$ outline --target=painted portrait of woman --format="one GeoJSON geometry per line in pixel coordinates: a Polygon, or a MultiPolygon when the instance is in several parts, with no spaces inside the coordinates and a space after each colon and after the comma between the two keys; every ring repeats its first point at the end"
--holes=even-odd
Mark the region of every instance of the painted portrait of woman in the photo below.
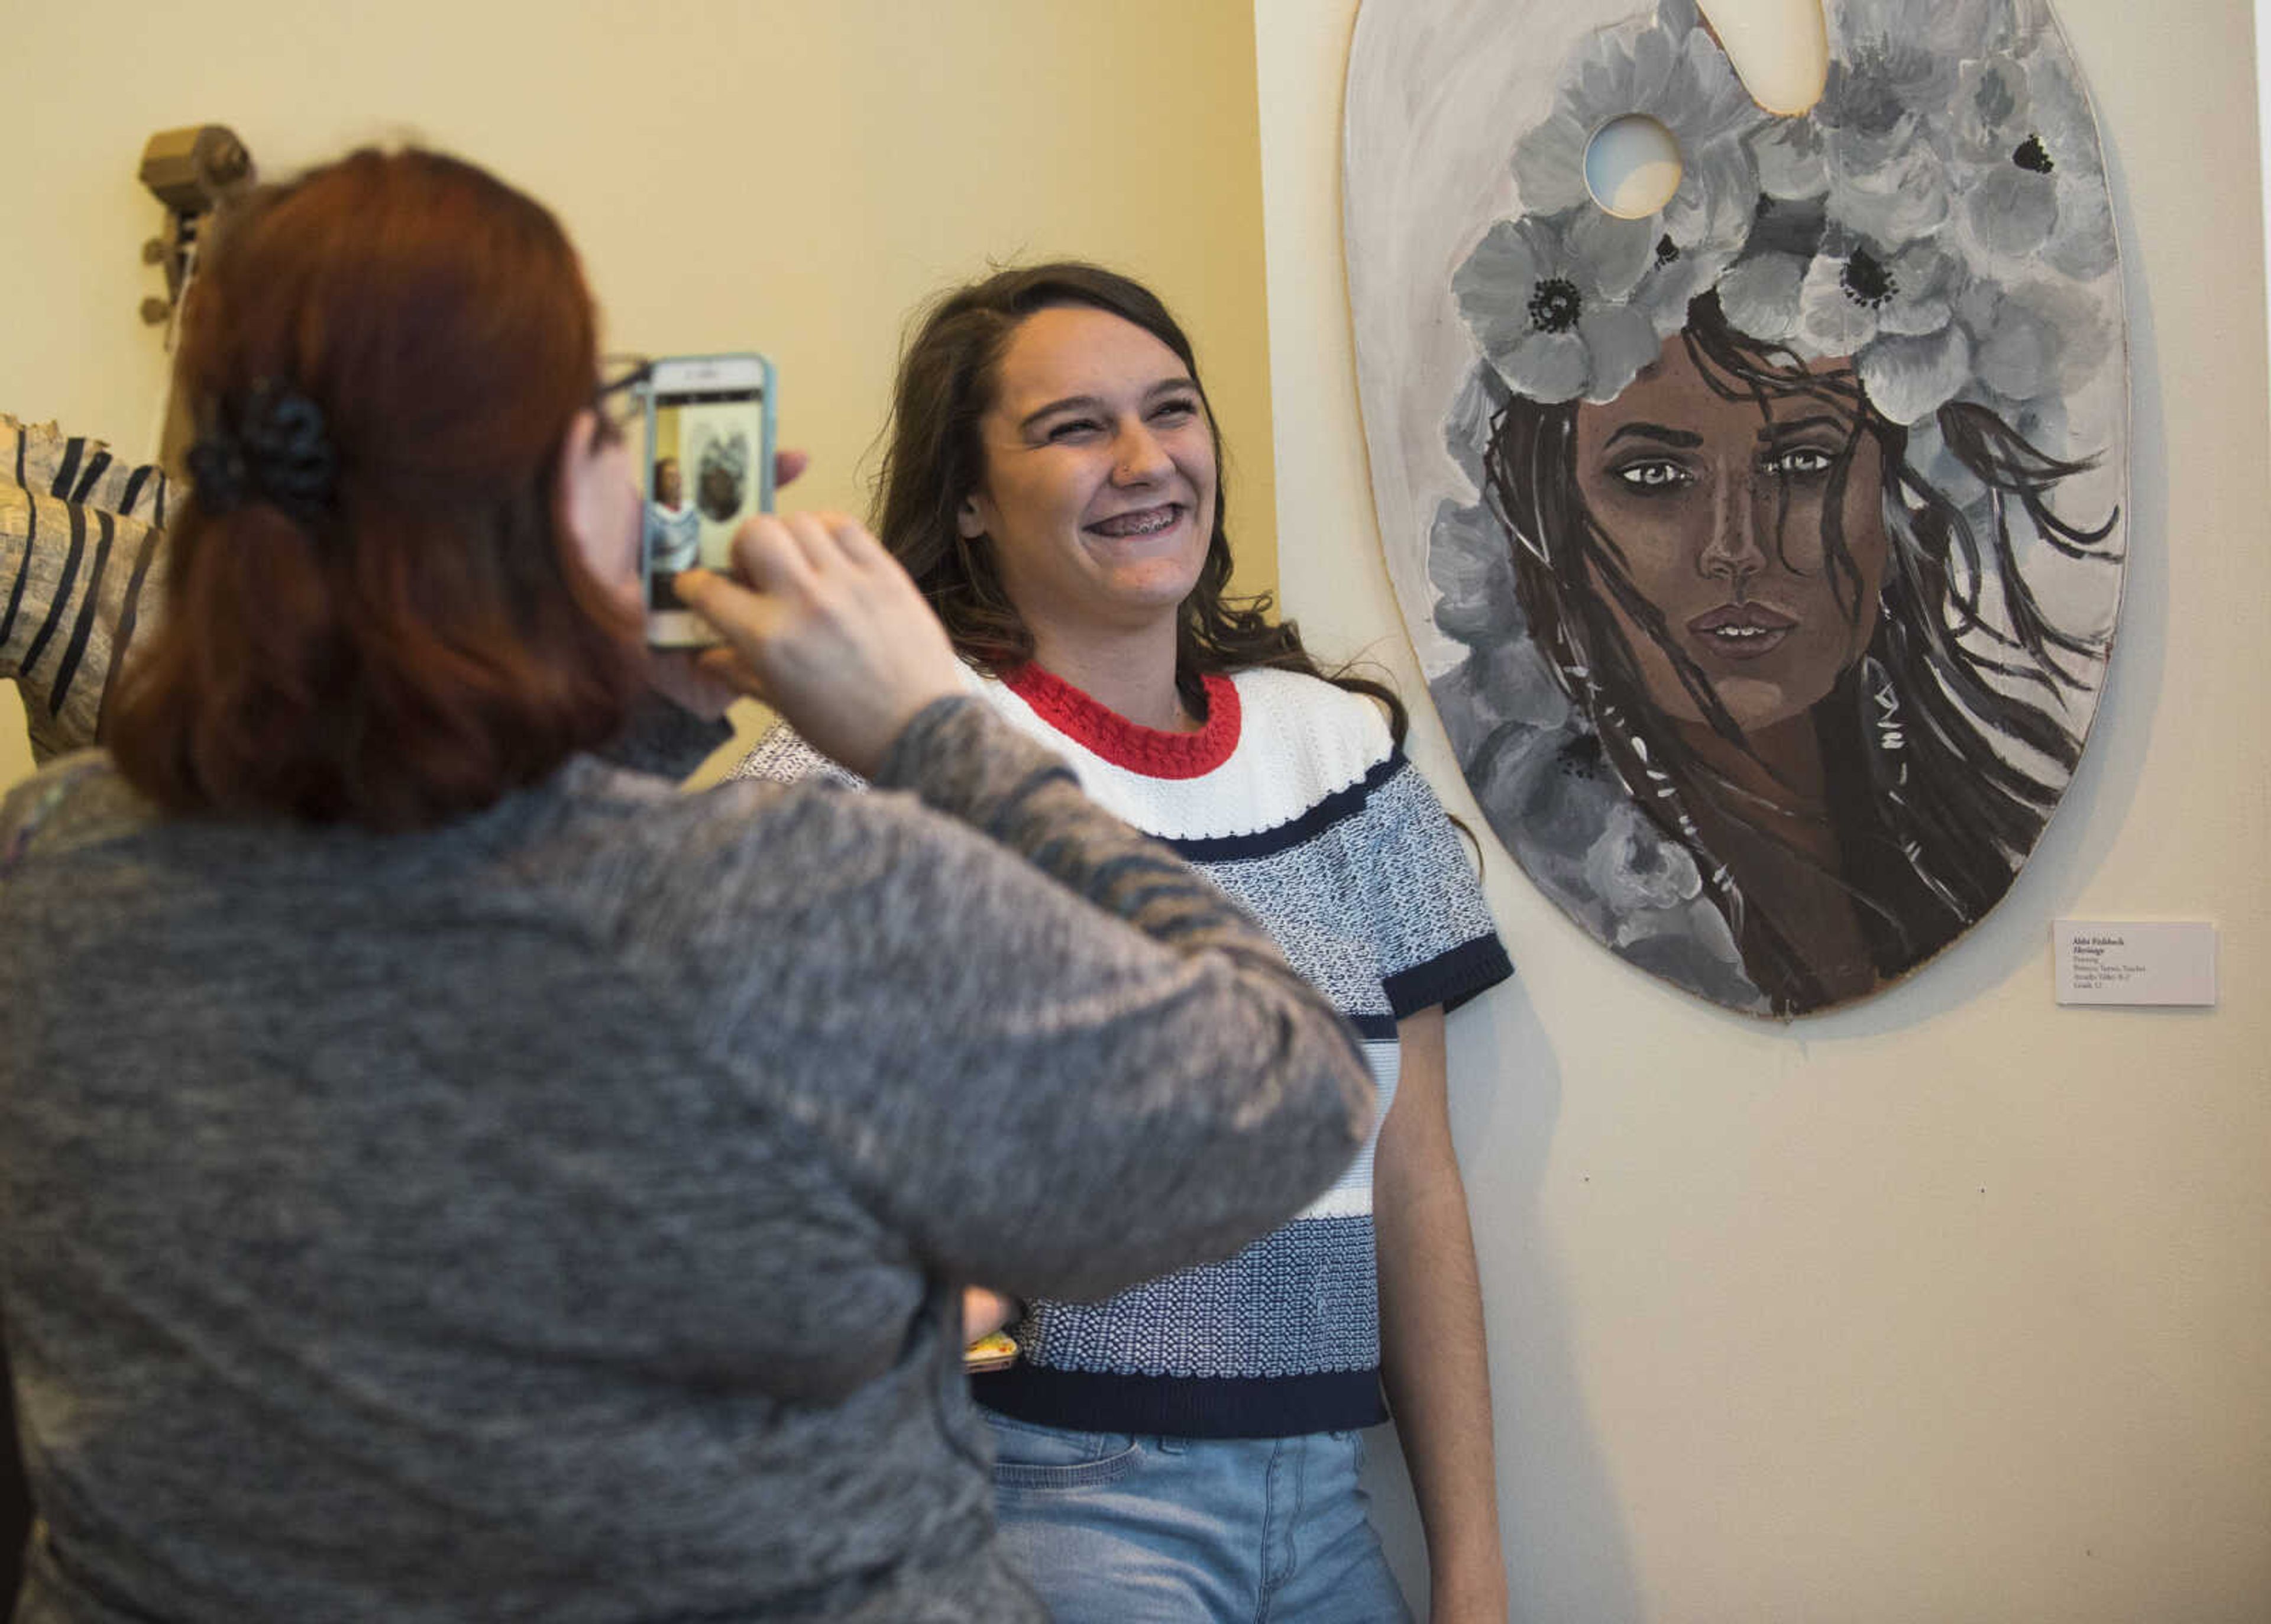
{"type": "Polygon", "coordinates": [[[1404,189],[1463,213],[1426,267],[1368,264],[1358,126],[1386,104],[1361,83],[1380,61],[1408,71],[1416,50],[1359,33],[1350,93],[1350,272],[1384,533],[1436,703],[1486,817],[1532,879],[1613,952],[1693,993],[1754,1014],[1798,1015],[1868,995],[1923,964],[1983,917],[2007,892],[2075,769],[2103,672],[2118,595],[2126,389],[2111,203],[2086,100],[2047,11],[2028,0],[1828,0],[1828,84],[1809,113],[1783,118],[1760,109],[1689,0],[1590,9],[1547,82],[1510,95],[1471,67],[1443,93],[1489,113],[1498,173],[1470,186],[1404,189]],[[1587,186],[1588,145],[1605,124],[1639,113],[1678,144],[1678,188],[1646,214],[1614,213],[1587,186]],[[1381,273],[1433,279],[1435,347],[1381,346],[1381,273]],[[1403,455],[1397,415],[1437,425],[1443,457],[1403,455]],[[1396,558],[1398,531],[1425,540],[1420,559],[1396,558]]]}

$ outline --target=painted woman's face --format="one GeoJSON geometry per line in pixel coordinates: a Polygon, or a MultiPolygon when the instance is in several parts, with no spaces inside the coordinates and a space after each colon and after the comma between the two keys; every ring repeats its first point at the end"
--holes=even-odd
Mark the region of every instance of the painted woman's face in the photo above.
{"type": "Polygon", "coordinates": [[[1092,307],[1073,305],[1039,309],[1015,329],[1000,363],[995,399],[980,423],[986,458],[984,483],[964,503],[958,519],[964,537],[987,537],[994,549],[1004,588],[1046,655],[1050,644],[1171,619],[1196,583],[1213,530],[1217,485],[1210,421],[1195,382],[1176,354],[1146,330],[1092,307]]]}
{"type": "MultiPolygon", "coordinates": [[[[1731,718],[1748,734],[1804,714],[1858,660],[1873,634],[1888,548],[1882,515],[1882,455],[1873,436],[1855,433],[1850,406],[1802,396],[1728,399],[1715,391],[1675,333],[1655,362],[1609,405],[1581,405],[1576,414],[1576,475],[1583,500],[1636,592],[1661,615],[1666,638],[1702,672],[1731,718]],[[1842,540],[1858,577],[1829,571],[1825,532],[1835,470],[1848,456],[1841,507],[1842,540]]],[[[1657,639],[1632,620],[1598,578],[1593,584],[1638,659],[1654,704],[1668,718],[1695,723],[1705,718],[1657,639]]],[[[1821,362],[1816,371],[1838,371],[1846,362],[1821,362]]]]}

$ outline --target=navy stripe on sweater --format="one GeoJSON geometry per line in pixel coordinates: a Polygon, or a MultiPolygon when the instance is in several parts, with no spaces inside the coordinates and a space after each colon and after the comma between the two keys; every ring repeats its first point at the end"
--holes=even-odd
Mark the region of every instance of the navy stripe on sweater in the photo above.
{"type": "Polygon", "coordinates": [[[1399,749],[1369,770],[1361,779],[1322,799],[1299,816],[1284,823],[1249,833],[1219,837],[1168,838],[1164,841],[1188,862],[1200,863],[1248,860],[1271,855],[1299,845],[1354,814],[1371,794],[1399,771],[1404,760],[1399,749]]]}
{"type": "Polygon", "coordinates": [[[1388,1419],[1376,1369],[1263,1378],[1176,1378],[1057,1370],[1021,1362],[1005,1370],[973,1376],[971,1389],[979,1404],[1012,1418],[1083,1430],[1189,1437],[1288,1437],[1373,1426],[1388,1419]]]}

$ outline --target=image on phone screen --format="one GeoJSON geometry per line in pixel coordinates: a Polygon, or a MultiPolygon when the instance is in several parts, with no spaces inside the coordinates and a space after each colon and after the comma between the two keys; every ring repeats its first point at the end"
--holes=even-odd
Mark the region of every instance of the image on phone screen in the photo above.
{"type": "Polygon", "coordinates": [[[732,538],[747,518],[771,510],[773,461],[772,369],[762,355],[741,354],[674,358],[654,362],[650,385],[652,406],[646,451],[647,484],[643,548],[649,643],[662,647],[694,646],[715,641],[714,634],[682,604],[674,586],[676,575],[690,567],[727,568],[732,538]]]}

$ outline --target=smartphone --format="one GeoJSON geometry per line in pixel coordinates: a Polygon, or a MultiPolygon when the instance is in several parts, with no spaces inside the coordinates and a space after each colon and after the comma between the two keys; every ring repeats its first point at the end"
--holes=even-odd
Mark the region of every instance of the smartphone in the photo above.
{"type": "Polygon", "coordinates": [[[774,508],[775,369],[763,354],[748,353],[665,358],[653,361],[645,387],[644,504],[642,555],[649,644],[671,649],[714,644],[719,638],[677,596],[674,581],[680,571],[695,567],[728,568],[731,540],[745,519],[774,508]]]}

